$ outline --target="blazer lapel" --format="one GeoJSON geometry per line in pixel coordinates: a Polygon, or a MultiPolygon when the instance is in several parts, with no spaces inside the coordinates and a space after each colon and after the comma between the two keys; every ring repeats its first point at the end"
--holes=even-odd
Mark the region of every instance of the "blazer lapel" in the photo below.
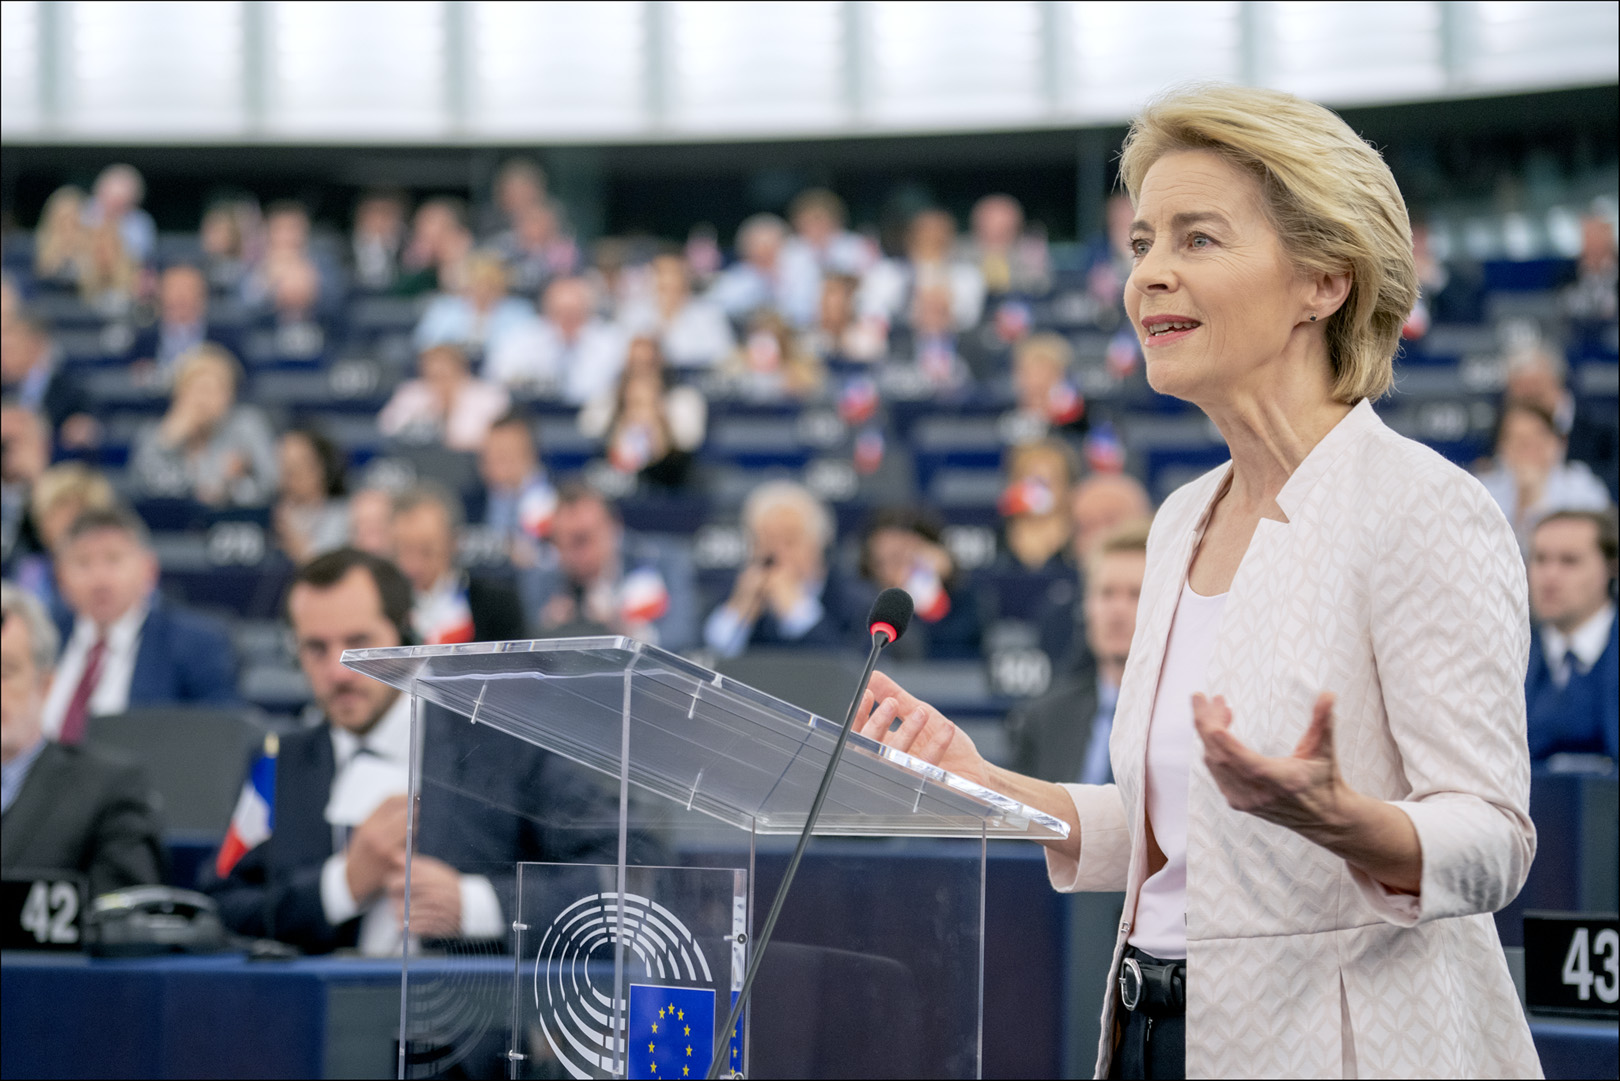
{"type": "Polygon", "coordinates": [[[155,595],[140,631],[128,694],[129,708],[162,703],[172,697],[167,690],[169,682],[160,671],[172,662],[166,650],[160,648],[165,622],[160,601],[155,595]]]}

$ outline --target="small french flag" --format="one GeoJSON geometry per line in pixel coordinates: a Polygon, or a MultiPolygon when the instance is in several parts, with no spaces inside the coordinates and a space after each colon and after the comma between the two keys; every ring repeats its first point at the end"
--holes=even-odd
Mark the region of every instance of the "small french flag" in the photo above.
{"type": "Polygon", "coordinates": [[[998,511],[1004,518],[1030,514],[1039,515],[1049,513],[1056,508],[1056,498],[1052,490],[1045,481],[1037,477],[1026,477],[1011,484],[1004,490],[998,501],[998,511]]]}
{"type": "Polygon", "coordinates": [[[254,761],[243,786],[225,837],[216,858],[216,873],[222,879],[228,876],[235,865],[245,854],[269,838],[274,827],[274,801],[276,766],[279,744],[277,734],[266,735],[262,752],[254,761]]]}
{"type": "Polygon", "coordinates": [[[528,535],[537,540],[545,540],[549,535],[558,501],[557,493],[549,484],[542,481],[527,487],[520,498],[517,511],[519,526],[528,535]]]}
{"type": "Polygon", "coordinates": [[[950,598],[937,573],[925,564],[918,563],[904,585],[905,590],[913,597],[916,616],[928,623],[936,623],[949,613],[951,606],[950,598]]]}
{"type": "Polygon", "coordinates": [[[621,603],[623,617],[628,624],[651,623],[662,618],[669,610],[670,597],[665,581],[655,568],[643,567],[627,575],[621,589],[621,603]]]}

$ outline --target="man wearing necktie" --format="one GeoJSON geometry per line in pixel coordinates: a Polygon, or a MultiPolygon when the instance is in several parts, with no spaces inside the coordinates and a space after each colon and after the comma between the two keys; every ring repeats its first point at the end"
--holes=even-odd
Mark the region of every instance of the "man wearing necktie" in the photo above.
{"type": "Polygon", "coordinates": [[[161,598],[156,591],[159,569],[144,524],[126,509],[87,509],[67,530],[56,558],[58,582],[73,617],[58,628],[64,641],[55,679],[46,701],[43,720],[45,735],[67,745],[83,740],[89,716],[121,713],[135,707],[184,704],[233,705],[236,701],[236,665],[229,637],[217,623],[161,598]]]}
{"type": "MultiPolygon", "coordinates": [[[[271,835],[205,888],[217,898],[225,924],[240,934],[281,939],[313,954],[351,947],[374,956],[400,953],[406,882],[407,781],[413,753],[410,697],[340,664],[343,650],[410,644],[412,585],[392,563],[346,547],[319,557],[298,571],[287,593],[287,614],[298,657],[324,722],[279,740],[271,835]]],[[[617,805],[604,789],[567,762],[516,741],[482,742],[465,720],[423,705],[424,744],[436,750],[418,763],[424,777],[409,887],[411,934],[422,939],[504,939],[514,912],[515,864],[520,861],[606,863],[615,860],[617,805]]]]}
{"type": "Polygon", "coordinates": [[[1617,538],[1613,512],[1565,511],[1547,516],[1532,533],[1528,572],[1530,603],[1534,624],[1526,684],[1528,742],[1533,762],[1561,754],[1602,755],[1613,761],[1620,757],[1620,648],[1613,591],[1616,576],[1617,538]]]}

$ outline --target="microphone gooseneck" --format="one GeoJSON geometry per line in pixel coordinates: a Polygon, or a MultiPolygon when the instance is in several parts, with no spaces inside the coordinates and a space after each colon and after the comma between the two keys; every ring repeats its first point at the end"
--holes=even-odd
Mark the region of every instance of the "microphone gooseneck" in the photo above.
{"type": "Polygon", "coordinates": [[[726,1021],[716,1038],[708,1078],[712,1081],[720,1076],[730,1057],[723,1053],[729,1049],[730,1039],[748,1000],[768,943],[812,832],[826,798],[861,701],[882,649],[897,640],[906,631],[914,611],[914,601],[904,589],[890,588],[881,592],[870,610],[868,621],[871,644],[862,675],[848,709],[798,841],[761,932],[755,940],[743,983],[726,1021]]]}

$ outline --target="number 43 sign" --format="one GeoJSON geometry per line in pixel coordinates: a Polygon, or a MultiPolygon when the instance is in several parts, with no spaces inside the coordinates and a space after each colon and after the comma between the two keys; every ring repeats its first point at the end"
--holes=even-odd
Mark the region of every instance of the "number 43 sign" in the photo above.
{"type": "Polygon", "coordinates": [[[1534,913],[1525,915],[1524,926],[1527,1004],[1530,1010],[1611,1018],[1620,1016],[1620,936],[1615,915],[1534,913]]]}

